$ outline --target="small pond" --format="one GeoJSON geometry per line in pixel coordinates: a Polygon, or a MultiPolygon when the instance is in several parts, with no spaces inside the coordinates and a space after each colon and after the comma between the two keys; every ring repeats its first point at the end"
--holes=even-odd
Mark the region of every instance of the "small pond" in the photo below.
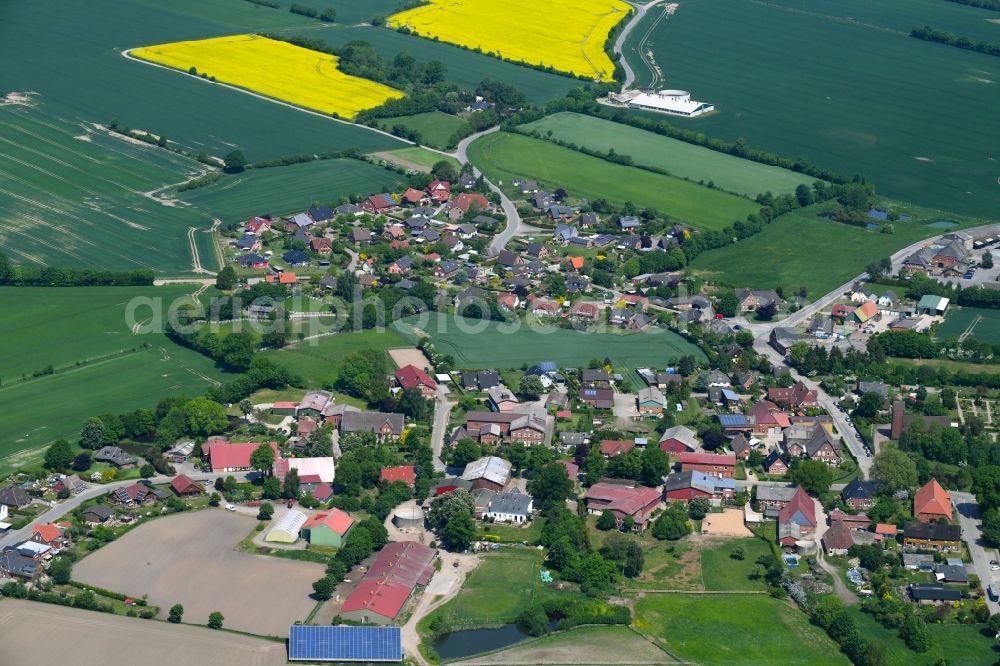
{"type": "Polygon", "coordinates": [[[925,225],[930,228],[941,229],[948,229],[953,228],[959,226],[958,223],[952,221],[946,220],[941,220],[925,225]]]}
{"type": "Polygon", "coordinates": [[[509,624],[498,628],[465,630],[452,632],[442,637],[434,644],[434,648],[442,661],[464,658],[514,645],[530,637],[515,624],[509,624]]]}

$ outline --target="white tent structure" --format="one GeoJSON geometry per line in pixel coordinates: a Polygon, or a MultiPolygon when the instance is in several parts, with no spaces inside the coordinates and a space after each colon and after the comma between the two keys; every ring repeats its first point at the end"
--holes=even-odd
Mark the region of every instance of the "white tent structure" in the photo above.
{"type": "Polygon", "coordinates": [[[290,510],[283,515],[265,537],[266,542],[286,543],[291,544],[298,540],[300,530],[307,519],[306,515],[300,511],[296,510],[290,510]]]}

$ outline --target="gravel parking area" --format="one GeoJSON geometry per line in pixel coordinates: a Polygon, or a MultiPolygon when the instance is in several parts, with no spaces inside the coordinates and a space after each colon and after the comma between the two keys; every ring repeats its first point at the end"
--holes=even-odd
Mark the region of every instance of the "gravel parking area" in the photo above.
{"type": "Polygon", "coordinates": [[[126,655],[129,662],[157,666],[167,664],[210,664],[214,666],[276,666],[286,664],[286,650],[283,644],[256,638],[201,628],[125,617],[20,600],[4,600],[0,606],[0,664],[101,664],[115,662],[114,654],[126,655]]]}
{"type": "Polygon", "coordinates": [[[211,611],[221,611],[225,618],[225,627],[262,635],[287,636],[290,624],[307,617],[315,603],[310,597],[313,582],[324,575],[323,565],[238,552],[233,548],[250,533],[256,522],[252,517],[232,513],[219,509],[185,513],[158,519],[137,528],[85,558],[74,566],[74,579],[88,584],[137,596],[148,594],[150,603],[160,606],[163,616],[175,602],[185,607],[184,622],[205,624],[211,611]]]}

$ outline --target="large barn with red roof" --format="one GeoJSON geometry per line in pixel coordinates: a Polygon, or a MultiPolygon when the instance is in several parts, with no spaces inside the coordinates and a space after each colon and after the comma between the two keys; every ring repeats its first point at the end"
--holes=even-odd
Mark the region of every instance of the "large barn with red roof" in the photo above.
{"type": "Polygon", "coordinates": [[[919,489],[914,496],[914,517],[923,522],[934,522],[941,518],[951,521],[953,515],[952,510],[952,504],[950,495],[935,479],[931,479],[928,483],[919,489]]]}
{"type": "MultiPolygon", "coordinates": [[[[208,458],[213,473],[245,471],[251,469],[250,458],[254,451],[263,444],[254,442],[248,443],[231,443],[220,441],[214,441],[203,446],[203,451],[208,458]]],[[[278,457],[278,448],[276,442],[270,442],[269,446],[273,449],[276,460],[278,457]]]]}
{"type": "Polygon", "coordinates": [[[396,371],[395,376],[396,381],[399,386],[404,389],[418,388],[421,392],[424,398],[433,398],[435,394],[437,386],[436,382],[423,370],[413,365],[407,365],[396,371]]]}
{"type": "Polygon", "coordinates": [[[346,599],[339,613],[342,618],[367,624],[390,624],[398,617],[416,587],[426,585],[434,574],[435,550],[416,542],[394,542],[386,545],[379,553],[374,563],[359,584],[346,599]]]}

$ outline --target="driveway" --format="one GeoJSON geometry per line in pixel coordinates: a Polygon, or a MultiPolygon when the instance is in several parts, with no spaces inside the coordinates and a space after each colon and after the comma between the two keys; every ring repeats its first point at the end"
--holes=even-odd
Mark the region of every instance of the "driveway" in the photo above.
{"type": "Polygon", "coordinates": [[[858,602],[858,597],[847,587],[839,570],[825,561],[825,554],[822,547],[822,537],[828,529],[828,519],[821,502],[815,498],[817,526],[815,534],[815,540],[817,547],[817,561],[820,567],[833,577],[835,595],[847,605],[852,605],[858,602]]]}
{"type": "Polygon", "coordinates": [[[450,413],[455,404],[447,400],[447,390],[443,384],[438,384],[437,393],[435,398],[431,441],[434,469],[441,472],[445,472],[445,465],[441,458],[445,438],[448,436],[447,429],[450,413]]]}

